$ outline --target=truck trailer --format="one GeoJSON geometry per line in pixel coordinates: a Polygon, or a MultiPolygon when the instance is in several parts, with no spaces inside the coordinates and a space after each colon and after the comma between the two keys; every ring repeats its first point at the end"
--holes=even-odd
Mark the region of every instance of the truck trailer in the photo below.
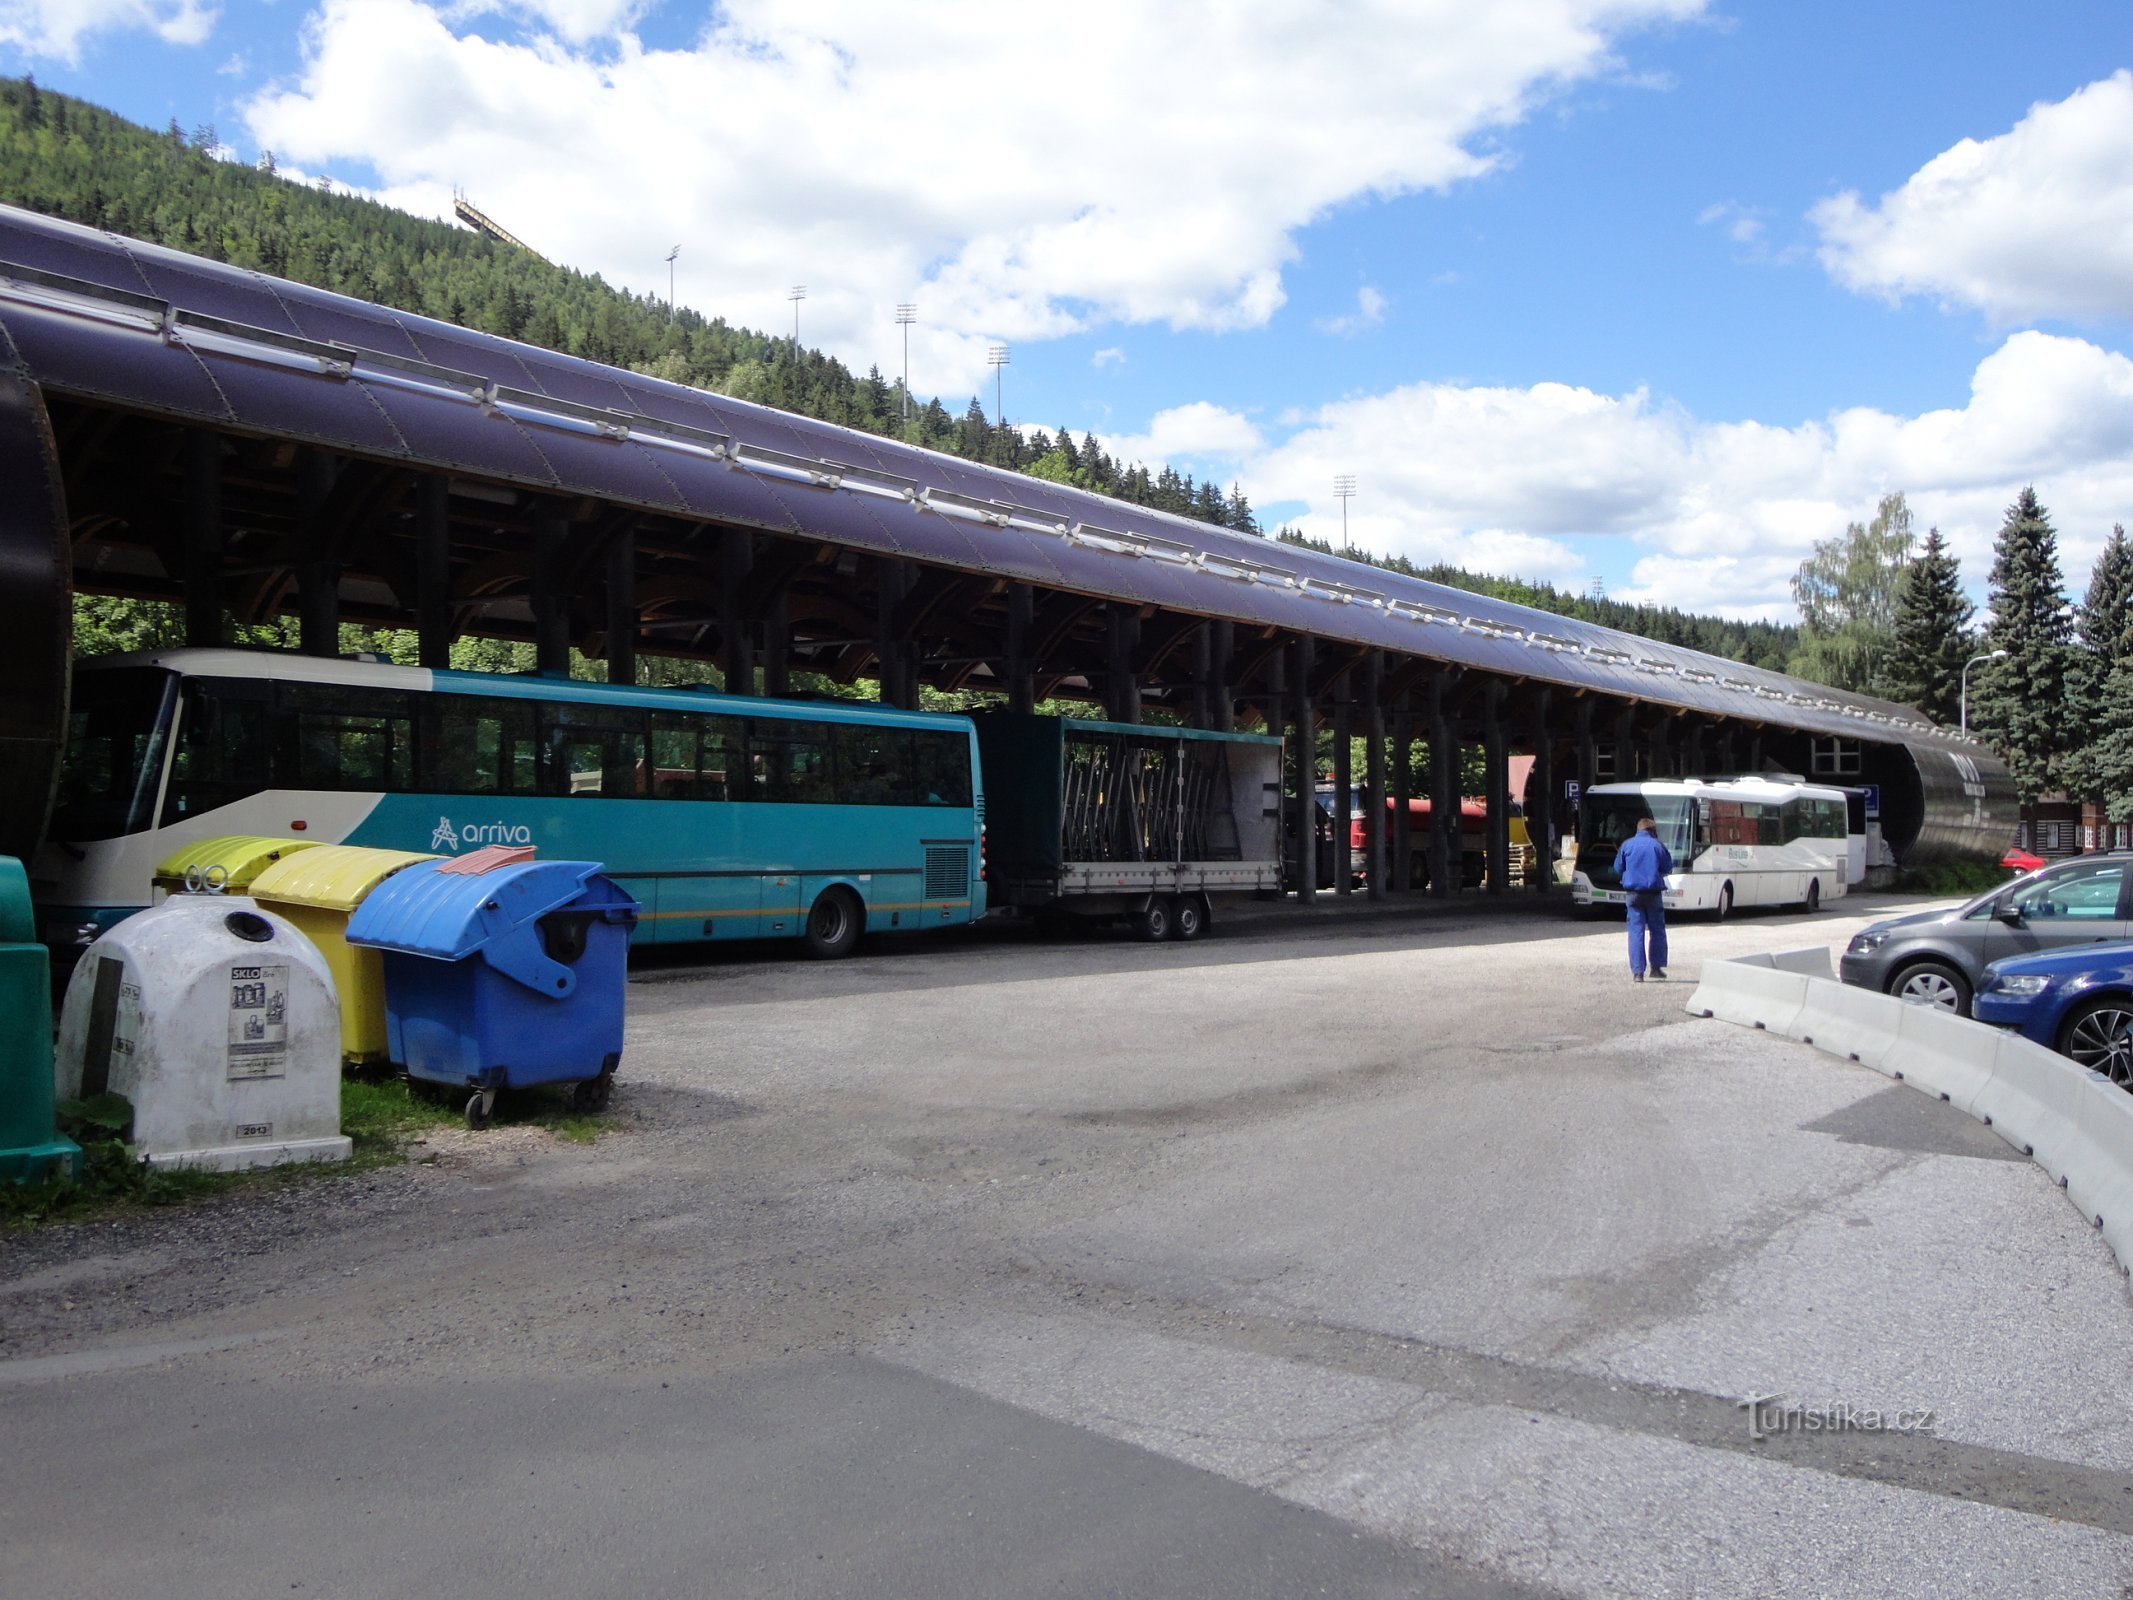
{"type": "Polygon", "coordinates": [[[984,844],[989,904],[1062,931],[1081,921],[1128,921],[1144,939],[1197,938],[1211,922],[1214,894],[1281,891],[1279,800],[1283,742],[1276,736],[987,712],[975,715],[986,796],[984,844]]]}

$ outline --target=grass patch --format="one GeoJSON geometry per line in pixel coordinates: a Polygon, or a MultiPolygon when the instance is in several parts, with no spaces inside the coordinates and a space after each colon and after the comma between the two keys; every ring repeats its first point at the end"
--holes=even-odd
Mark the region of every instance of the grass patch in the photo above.
{"type": "Polygon", "coordinates": [[[338,1163],[298,1163],[233,1172],[149,1168],[126,1138],[131,1112],[120,1097],[108,1095],[60,1106],[60,1131],[83,1146],[84,1162],[82,1178],[30,1186],[0,1183],[0,1230],[101,1217],[195,1201],[247,1185],[324,1181],[402,1161],[406,1144],[428,1127],[458,1125],[454,1110],[410,1094],[405,1079],[348,1078],[342,1082],[342,1131],[352,1138],[351,1159],[338,1163]]]}
{"type": "Polygon", "coordinates": [[[428,1129],[460,1125],[461,1119],[456,1109],[446,1102],[413,1092],[405,1077],[371,1078],[358,1076],[343,1079],[341,1102],[341,1131],[350,1137],[354,1147],[352,1164],[378,1165],[399,1159],[407,1144],[428,1129]]]}

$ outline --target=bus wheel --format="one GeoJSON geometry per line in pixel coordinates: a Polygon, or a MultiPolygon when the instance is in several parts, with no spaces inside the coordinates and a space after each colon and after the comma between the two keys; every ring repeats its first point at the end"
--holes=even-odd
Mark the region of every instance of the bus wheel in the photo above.
{"type": "Polygon", "coordinates": [[[856,945],[863,926],[863,913],[851,891],[840,886],[832,886],[821,893],[811,907],[803,933],[804,944],[810,956],[820,959],[835,959],[848,955],[856,945]]]}
{"type": "Polygon", "coordinates": [[[1196,893],[1179,896],[1173,907],[1174,923],[1172,936],[1181,941],[1197,940],[1204,933],[1207,923],[1206,904],[1196,893]]]}
{"type": "Polygon", "coordinates": [[[1165,897],[1151,897],[1146,906],[1134,915],[1133,925],[1138,938],[1148,942],[1160,942],[1170,937],[1173,925],[1172,905],[1165,897]]]}
{"type": "Polygon", "coordinates": [[[1720,889],[1714,914],[1714,921],[1723,921],[1728,918],[1733,908],[1733,889],[1731,883],[1724,883],[1720,889]]]}
{"type": "Polygon", "coordinates": [[[1808,886],[1804,906],[1806,913],[1813,914],[1819,911],[1820,905],[1820,898],[1819,879],[1813,879],[1808,886]]]}

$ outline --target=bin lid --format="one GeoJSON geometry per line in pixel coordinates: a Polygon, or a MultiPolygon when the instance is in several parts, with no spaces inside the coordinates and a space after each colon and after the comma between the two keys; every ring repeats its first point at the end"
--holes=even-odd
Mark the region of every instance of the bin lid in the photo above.
{"type": "Polygon", "coordinates": [[[635,922],[638,903],[605,876],[601,862],[537,860],[515,862],[476,876],[446,872],[434,858],[381,882],[354,912],[346,935],[348,942],[451,961],[460,960],[559,909],[583,910],[610,921],[635,922]]]}
{"type": "Polygon", "coordinates": [[[322,847],[319,841],[270,836],[224,835],[194,841],[178,848],[158,864],[153,875],[155,882],[171,889],[183,888],[188,869],[221,869],[224,888],[242,894],[261,871],[293,853],[322,847]]]}
{"type": "Polygon", "coordinates": [[[252,879],[250,893],[258,900],[351,912],[383,881],[410,866],[440,859],[433,854],[344,845],[325,845],[268,865],[252,879]]]}

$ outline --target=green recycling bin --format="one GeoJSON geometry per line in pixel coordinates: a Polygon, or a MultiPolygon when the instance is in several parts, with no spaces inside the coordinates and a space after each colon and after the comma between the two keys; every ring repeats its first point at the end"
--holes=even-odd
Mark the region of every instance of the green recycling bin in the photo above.
{"type": "Polygon", "coordinates": [[[0,1180],[22,1184],[40,1182],[63,1173],[78,1178],[82,1162],[81,1148],[56,1132],[49,953],[37,939],[27,875],[18,858],[0,856],[0,1180]]]}

